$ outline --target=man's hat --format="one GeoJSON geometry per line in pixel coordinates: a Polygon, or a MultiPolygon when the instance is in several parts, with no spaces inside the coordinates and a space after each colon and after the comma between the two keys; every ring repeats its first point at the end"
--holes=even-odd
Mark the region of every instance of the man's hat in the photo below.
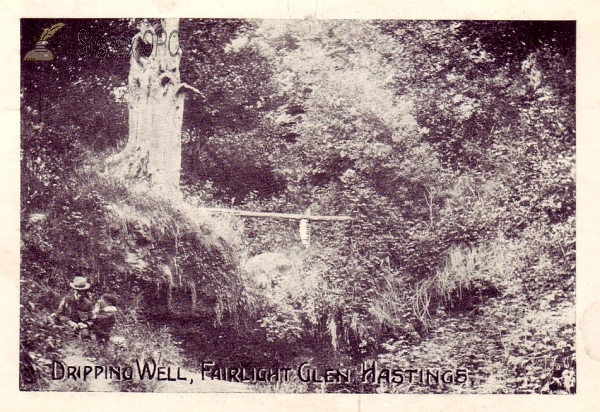
{"type": "Polygon", "coordinates": [[[73,289],[80,290],[85,290],[89,289],[91,285],[86,281],[88,280],[84,277],[79,277],[79,276],[74,278],[70,285],[73,289]]]}

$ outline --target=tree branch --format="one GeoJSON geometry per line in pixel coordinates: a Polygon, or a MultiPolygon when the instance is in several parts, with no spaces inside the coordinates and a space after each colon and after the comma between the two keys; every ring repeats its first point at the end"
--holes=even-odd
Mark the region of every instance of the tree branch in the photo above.
{"type": "Polygon", "coordinates": [[[179,93],[180,92],[182,88],[187,88],[193,91],[198,94],[201,94],[200,90],[199,90],[196,88],[187,84],[188,83],[181,83],[179,86],[177,93],[179,93]]]}

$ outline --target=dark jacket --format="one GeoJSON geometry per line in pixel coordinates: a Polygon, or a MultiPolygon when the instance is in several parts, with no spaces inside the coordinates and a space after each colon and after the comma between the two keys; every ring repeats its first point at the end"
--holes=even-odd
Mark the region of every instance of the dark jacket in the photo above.
{"type": "Polygon", "coordinates": [[[83,296],[77,299],[71,294],[64,297],[61,301],[58,309],[56,313],[60,321],[64,323],[71,321],[78,323],[84,323],[90,326],[93,307],[92,302],[87,298],[83,296]]]}

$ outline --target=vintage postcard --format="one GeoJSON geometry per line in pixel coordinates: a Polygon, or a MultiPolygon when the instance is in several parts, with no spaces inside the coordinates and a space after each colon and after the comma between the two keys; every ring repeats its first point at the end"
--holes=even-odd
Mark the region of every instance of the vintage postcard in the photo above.
{"type": "Polygon", "coordinates": [[[117,18],[41,17],[19,16],[19,190],[18,397],[31,393],[117,392],[230,394],[228,399],[272,399],[274,394],[304,394],[343,410],[370,408],[360,399],[397,399],[404,395],[435,396],[498,395],[509,403],[517,393],[522,403],[533,397],[542,405],[567,404],[580,397],[581,358],[596,359],[590,320],[596,312],[575,299],[581,281],[575,223],[581,218],[576,190],[580,120],[591,111],[576,102],[580,95],[581,22],[575,14],[543,18],[431,19],[385,15],[273,17],[246,16],[184,17],[158,12],[117,18]],[[584,321],[583,342],[575,335],[584,321]]]}

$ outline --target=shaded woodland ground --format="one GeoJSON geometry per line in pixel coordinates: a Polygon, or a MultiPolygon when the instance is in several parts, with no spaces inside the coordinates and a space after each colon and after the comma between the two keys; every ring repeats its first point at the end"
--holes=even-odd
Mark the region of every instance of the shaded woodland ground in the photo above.
{"type": "MultiPolygon", "coordinates": [[[[186,97],[182,137],[181,197],[167,197],[149,189],[144,181],[119,179],[107,172],[105,159],[124,148],[128,130],[127,106],[124,101],[129,65],[127,50],[113,38],[131,39],[138,20],[67,20],[50,45],[57,59],[51,63],[22,62],[21,84],[21,390],[90,390],[84,385],[50,380],[51,361],[77,356],[103,364],[127,364],[149,359],[198,373],[202,360],[212,360],[229,367],[278,367],[310,361],[315,366],[358,370],[363,363],[376,361],[379,369],[469,370],[467,383],[397,384],[384,376],[377,382],[322,385],[291,380],[279,385],[255,384],[251,390],[288,392],[495,393],[575,393],[575,22],[383,21],[262,21],[205,19],[181,21],[181,79],[201,91],[186,97]],[[113,334],[126,338],[127,346],[87,344],[71,339],[49,318],[75,275],[88,277],[94,298],[107,291],[118,295],[119,318],[113,334]],[[203,206],[259,211],[353,216],[354,222],[313,222],[309,248],[300,243],[297,221],[243,218],[203,211],[203,206]],[[278,253],[295,264],[265,272],[267,283],[242,269],[249,258],[265,253],[278,253]]],[[[22,56],[32,48],[33,39],[55,20],[22,20],[22,56]]],[[[111,383],[111,390],[159,391],[154,380],[111,383]]]]}

